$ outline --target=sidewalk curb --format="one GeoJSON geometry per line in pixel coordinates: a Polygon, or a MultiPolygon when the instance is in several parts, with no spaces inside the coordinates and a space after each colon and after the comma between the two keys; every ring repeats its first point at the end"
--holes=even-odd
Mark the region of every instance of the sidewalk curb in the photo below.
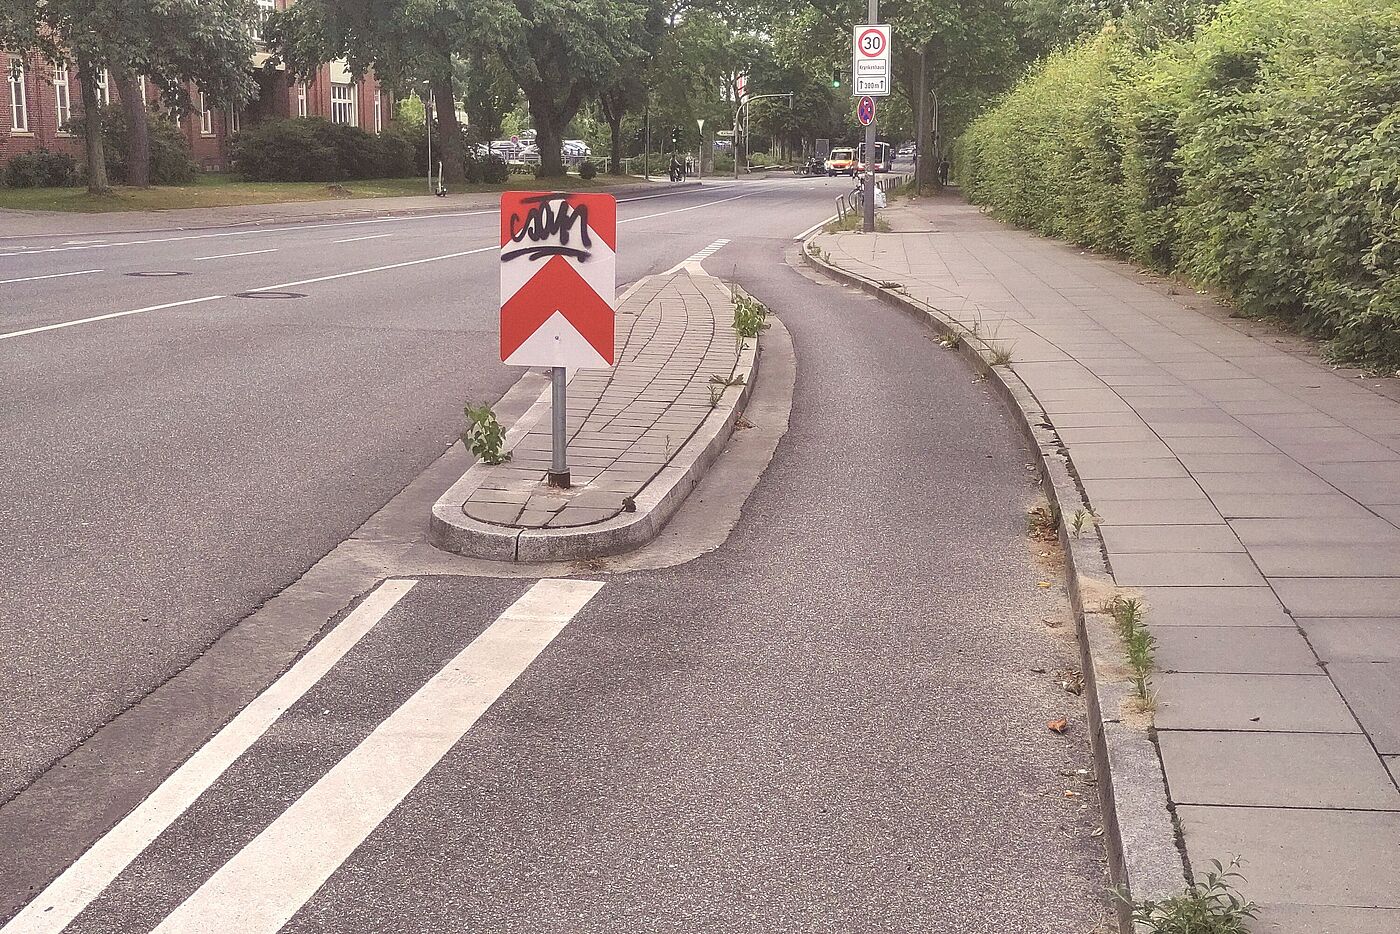
{"type": "MultiPolygon", "coordinates": [[[[474,207],[450,202],[427,208],[395,209],[391,207],[373,208],[367,206],[364,210],[335,212],[322,210],[219,223],[93,231],[97,233],[114,236],[153,233],[232,229],[240,227],[257,228],[284,223],[295,224],[338,219],[349,221],[365,219],[412,217],[454,214],[474,207]]],[[[621,196],[646,193],[663,194],[700,188],[703,182],[695,181],[674,184],[659,188],[652,184],[636,184],[601,190],[597,193],[621,196]]],[[[113,214],[162,214],[166,211],[130,212],[109,212],[105,215],[47,211],[16,211],[27,217],[41,216],[72,217],[76,216],[97,217],[113,214]]],[[[21,234],[0,236],[0,241],[31,239],[44,236],[72,236],[82,232],[67,231],[56,233],[21,234]]],[[[270,202],[266,205],[248,205],[254,207],[301,203],[316,205],[328,202],[270,202]]],[[[357,201],[394,200],[387,199],[350,199],[336,203],[353,203],[357,201]]],[[[480,210],[492,210],[492,205],[483,205],[480,210]]],[[[222,208],[212,207],[204,210],[216,211],[222,208]]],[[[7,213],[0,209],[0,217],[7,213]]],[[[481,192],[483,196],[493,192],[481,192]]]]}
{"type": "MultiPolygon", "coordinates": [[[[603,557],[636,549],[657,536],[726,445],[758,379],[760,341],[754,339],[740,355],[735,372],[745,375],[743,385],[726,387],[718,405],[705,416],[698,429],[634,498],[636,509],[592,525],[557,529],[523,529],[487,524],[463,514],[466,501],[488,475],[485,465],[475,464],[433,506],[428,540],[437,548],[460,555],[497,561],[531,563],[603,557]]],[[[550,417],[551,391],[546,387],[532,407],[507,431],[504,446],[508,451],[541,419],[550,417]]],[[[650,276],[633,283],[632,290],[648,280],[650,276]]],[[[781,323],[770,317],[771,326],[781,328],[781,323]]]]}
{"type": "MultiPolygon", "coordinates": [[[[1117,589],[1096,527],[1092,536],[1072,537],[1064,517],[1090,505],[1071,473],[1072,463],[1064,445],[1034,394],[1010,367],[994,367],[983,353],[982,341],[936,309],[814,256],[808,248],[816,233],[801,243],[804,261],[833,280],[860,289],[910,315],[940,336],[959,337],[957,350],[994,386],[1039,455],[1042,483],[1051,504],[1066,561],[1069,594],[1078,632],[1092,747],[1108,845],[1110,879],[1136,899],[1159,898],[1181,892],[1188,878],[1167,796],[1165,776],[1153,733],[1125,721],[1121,713],[1131,694],[1122,649],[1110,618],[1099,607],[1117,589]]],[[[1134,931],[1126,904],[1116,905],[1121,932],[1134,931]]]]}

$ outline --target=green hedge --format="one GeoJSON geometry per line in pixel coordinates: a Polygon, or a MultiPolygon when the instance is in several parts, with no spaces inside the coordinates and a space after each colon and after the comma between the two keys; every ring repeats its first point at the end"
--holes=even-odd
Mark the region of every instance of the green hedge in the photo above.
{"type": "Polygon", "coordinates": [[[1244,314],[1277,316],[1328,338],[1335,358],[1390,369],[1400,367],[1400,102],[1400,9],[1390,0],[1230,0],[1191,38],[1148,50],[1131,29],[1114,26],[1046,59],[968,130],[959,144],[959,177],[969,197],[1010,221],[1222,289],[1244,314]]]}
{"type": "Polygon", "coordinates": [[[321,118],[295,118],[255,124],[239,133],[232,142],[231,153],[236,173],[243,178],[256,181],[334,181],[403,177],[415,174],[413,143],[391,129],[377,136],[355,127],[333,124],[321,118]]]}

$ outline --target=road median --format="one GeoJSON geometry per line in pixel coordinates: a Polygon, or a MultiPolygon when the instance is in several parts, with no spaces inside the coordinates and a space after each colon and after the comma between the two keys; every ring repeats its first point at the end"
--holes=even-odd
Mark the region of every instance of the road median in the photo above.
{"type": "Polygon", "coordinates": [[[734,296],[725,284],[692,265],[638,281],[621,299],[617,319],[617,366],[610,370],[576,370],[568,384],[570,469],[576,485],[562,491],[545,483],[550,463],[550,399],[548,391],[507,431],[504,446],[511,458],[496,466],[478,462],[437,502],[432,511],[430,541],[440,549],[465,556],[511,562],[539,562],[600,557],[632,550],[655,537],[723,448],[742,414],[757,375],[758,339],[741,337],[734,328],[734,296]]]}

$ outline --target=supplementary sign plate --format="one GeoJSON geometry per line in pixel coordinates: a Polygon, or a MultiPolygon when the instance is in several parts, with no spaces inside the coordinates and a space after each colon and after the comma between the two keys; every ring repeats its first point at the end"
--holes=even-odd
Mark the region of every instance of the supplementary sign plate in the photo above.
{"type": "Polygon", "coordinates": [[[866,24],[853,26],[853,73],[852,90],[854,96],[888,96],[891,92],[891,31],[887,24],[866,24]]]}
{"type": "Polygon", "coordinates": [[[580,368],[608,368],[614,363],[614,327],[616,223],[616,201],[611,195],[528,192],[505,192],[501,200],[501,257],[500,358],[508,365],[580,368]]]}

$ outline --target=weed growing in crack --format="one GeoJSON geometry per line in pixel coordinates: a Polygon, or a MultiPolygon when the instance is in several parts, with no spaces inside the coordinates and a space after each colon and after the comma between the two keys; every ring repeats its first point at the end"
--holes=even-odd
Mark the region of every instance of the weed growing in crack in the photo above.
{"type": "Polygon", "coordinates": [[[1205,879],[1191,884],[1184,893],[1159,900],[1134,900],[1120,888],[1112,890],[1114,897],[1130,907],[1133,922],[1149,934],[1248,934],[1250,921],[1257,917],[1258,909],[1254,902],[1244,900],[1238,892],[1237,883],[1244,878],[1238,871],[1240,860],[1237,856],[1226,868],[1217,860],[1211,861],[1212,869],[1206,873],[1205,879]]]}
{"type": "Polygon", "coordinates": [[[463,408],[469,422],[461,437],[464,443],[480,461],[489,465],[498,465],[510,459],[510,453],[503,451],[504,432],[491,407],[485,404],[478,406],[468,404],[463,408]]]}
{"type": "Polygon", "coordinates": [[[1077,510],[1072,518],[1070,527],[1073,537],[1080,538],[1085,530],[1096,526],[1097,522],[1097,517],[1092,511],[1083,509],[1077,510]]]}
{"type": "Polygon", "coordinates": [[[1131,680],[1137,701],[1144,711],[1155,710],[1155,696],[1150,689],[1150,677],[1154,667],[1155,639],[1146,628],[1144,620],[1145,614],[1142,602],[1136,598],[1117,596],[1105,604],[1104,609],[1115,621],[1116,627],[1123,642],[1131,672],[1131,680]]]}
{"type": "Polygon", "coordinates": [[[733,327],[741,338],[755,339],[767,327],[766,318],[768,314],[767,308],[751,296],[737,291],[734,294],[734,314],[733,327]]]}
{"type": "Polygon", "coordinates": [[[708,388],[710,409],[717,408],[723,396],[725,386],[712,384],[708,388]]]}

